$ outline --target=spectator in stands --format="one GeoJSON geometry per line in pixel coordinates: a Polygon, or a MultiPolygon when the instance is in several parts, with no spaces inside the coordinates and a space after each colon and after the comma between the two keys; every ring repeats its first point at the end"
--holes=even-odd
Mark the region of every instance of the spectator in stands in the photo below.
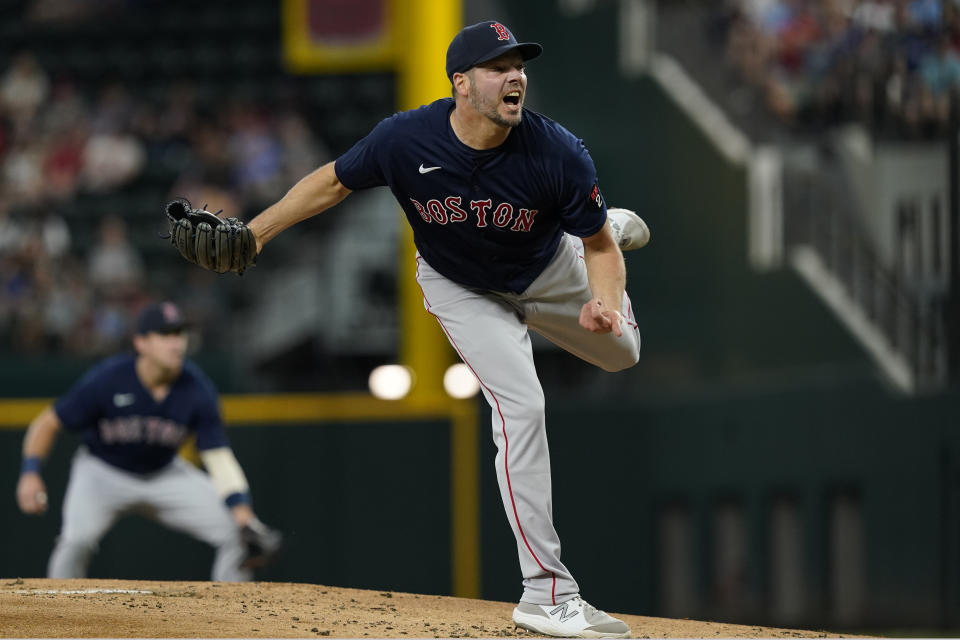
{"type": "Polygon", "coordinates": [[[131,313],[131,306],[117,299],[95,299],[93,307],[90,343],[88,347],[88,354],[102,355],[114,352],[122,347],[131,331],[133,319],[131,313]]]}
{"type": "Polygon", "coordinates": [[[941,4],[942,0],[909,0],[906,5],[906,12],[910,23],[919,29],[931,33],[935,32],[940,28],[942,17],[942,8],[941,4]]]}
{"type": "Polygon", "coordinates": [[[88,268],[89,280],[101,297],[111,300],[126,300],[139,292],[144,284],[144,271],[142,257],[129,241],[124,220],[116,215],[106,215],[101,222],[99,240],[91,250],[88,260],[88,268]]]}
{"type": "Polygon", "coordinates": [[[852,21],[856,28],[867,31],[872,31],[884,34],[888,34],[894,30],[895,23],[894,19],[895,13],[895,8],[892,0],[863,0],[854,7],[851,13],[852,21]]]}
{"type": "Polygon", "coordinates": [[[56,262],[65,257],[70,249],[72,237],[69,227],[64,219],[50,208],[44,208],[30,221],[40,241],[44,256],[49,258],[56,262]]]}
{"type": "Polygon", "coordinates": [[[105,131],[92,135],[87,141],[83,154],[82,184],[87,189],[94,192],[103,192],[122,186],[134,178],[142,170],[145,159],[145,153],[142,143],[132,135],[124,132],[113,132],[105,131]]]}
{"type": "Polygon", "coordinates": [[[36,113],[47,98],[50,90],[49,79],[31,52],[18,53],[7,71],[0,78],[0,111],[5,113],[15,122],[15,128],[23,127],[33,120],[36,113]]]}
{"type": "Polygon", "coordinates": [[[44,149],[39,138],[31,138],[24,134],[20,134],[15,137],[0,169],[0,185],[6,197],[10,199],[11,204],[38,204],[42,201],[44,193],[43,172],[43,165],[45,157],[44,149]]]}
{"type": "Polygon", "coordinates": [[[949,120],[950,102],[960,87],[960,55],[952,48],[948,37],[944,35],[939,38],[936,49],[927,54],[921,61],[919,72],[922,81],[920,99],[920,115],[927,127],[936,133],[944,133],[949,120]]]}
{"type": "Polygon", "coordinates": [[[76,192],[84,160],[84,153],[87,142],[87,127],[81,123],[66,126],[55,135],[52,131],[43,164],[43,181],[46,186],[46,194],[49,198],[60,201],[70,200],[76,192]]]}
{"type": "Polygon", "coordinates": [[[240,194],[252,205],[258,208],[274,201],[285,191],[285,186],[282,182],[282,147],[267,119],[254,108],[248,105],[237,106],[231,112],[231,135],[229,143],[230,153],[237,159],[234,171],[234,182],[240,194]]]}
{"type": "Polygon", "coordinates": [[[0,198],[0,258],[7,256],[11,256],[17,253],[23,242],[24,230],[22,225],[19,220],[15,218],[11,212],[11,205],[8,199],[0,198]]]}

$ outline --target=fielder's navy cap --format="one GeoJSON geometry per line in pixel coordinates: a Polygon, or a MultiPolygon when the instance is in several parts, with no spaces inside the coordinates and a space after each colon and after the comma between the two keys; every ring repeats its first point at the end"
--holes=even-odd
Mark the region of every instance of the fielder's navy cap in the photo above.
{"type": "Polygon", "coordinates": [[[525,61],[535,58],[541,54],[543,49],[539,43],[519,43],[507,27],[497,21],[484,21],[464,28],[454,37],[448,48],[446,58],[446,71],[448,78],[452,78],[453,74],[458,72],[462,73],[474,66],[493,59],[516,48],[525,61]]]}
{"type": "Polygon", "coordinates": [[[151,332],[164,333],[171,333],[183,330],[190,325],[185,321],[181,312],[177,306],[171,302],[161,302],[148,305],[140,312],[137,320],[136,331],[138,335],[144,335],[151,332]]]}

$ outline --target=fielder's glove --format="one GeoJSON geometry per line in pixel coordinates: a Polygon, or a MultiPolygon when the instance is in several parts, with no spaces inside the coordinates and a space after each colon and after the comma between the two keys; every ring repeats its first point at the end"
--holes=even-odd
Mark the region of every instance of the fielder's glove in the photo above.
{"type": "Polygon", "coordinates": [[[221,273],[232,271],[241,274],[249,267],[255,264],[257,256],[256,243],[253,233],[246,224],[236,218],[223,218],[206,210],[193,208],[186,199],[178,198],[166,204],[165,213],[168,220],[171,241],[185,259],[206,269],[221,273]]]}
{"type": "Polygon", "coordinates": [[[253,518],[240,529],[241,539],[246,548],[246,556],[240,567],[254,569],[264,567],[273,562],[283,546],[283,537],[280,532],[253,518]]]}

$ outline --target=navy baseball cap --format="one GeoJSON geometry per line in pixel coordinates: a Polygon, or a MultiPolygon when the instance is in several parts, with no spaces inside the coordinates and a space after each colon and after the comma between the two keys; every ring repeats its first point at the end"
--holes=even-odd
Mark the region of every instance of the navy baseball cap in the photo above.
{"type": "Polygon", "coordinates": [[[495,58],[510,50],[517,49],[525,61],[535,58],[541,54],[543,49],[540,44],[531,42],[519,43],[507,27],[496,21],[485,21],[463,28],[451,41],[446,54],[446,74],[451,80],[454,73],[463,72],[477,65],[495,58]]]}
{"type": "Polygon", "coordinates": [[[147,305],[140,313],[137,320],[136,331],[138,335],[144,335],[151,332],[164,333],[172,333],[181,331],[189,326],[178,307],[171,302],[161,302],[147,305]]]}

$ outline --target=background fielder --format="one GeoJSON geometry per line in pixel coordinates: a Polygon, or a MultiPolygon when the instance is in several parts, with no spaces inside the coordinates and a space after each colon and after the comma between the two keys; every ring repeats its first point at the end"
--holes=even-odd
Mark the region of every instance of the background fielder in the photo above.
{"type": "Polygon", "coordinates": [[[113,356],[96,365],[50,407],[43,410],[30,424],[23,442],[23,466],[17,489],[17,500],[22,512],[36,514],[46,512],[47,494],[40,472],[41,461],[47,457],[61,428],[80,435],[84,441],[75,454],[64,500],[62,529],[49,562],[48,578],[84,578],[99,542],[122,514],[139,513],[209,544],[217,550],[211,576],[218,581],[244,581],[252,578],[252,566],[264,563],[264,551],[275,552],[280,536],[258,521],[251,507],[247,481],[226,439],[213,384],[194,363],[185,359],[187,344],[182,315],[174,304],[166,302],[147,306],[139,316],[133,344],[137,353],[113,356]],[[179,447],[193,434],[209,477],[177,455],[179,447]]]}

